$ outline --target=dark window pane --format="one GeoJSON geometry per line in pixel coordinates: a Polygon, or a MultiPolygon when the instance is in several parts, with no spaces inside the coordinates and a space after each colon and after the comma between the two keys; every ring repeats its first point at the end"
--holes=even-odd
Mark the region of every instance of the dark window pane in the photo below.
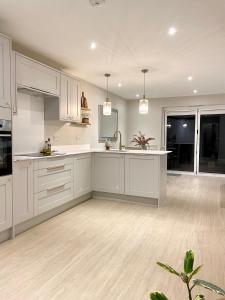
{"type": "Polygon", "coordinates": [[[183,171],[187,171],[194,172],[194,155],[195,133],[195,115],[186,115],[182,116],[167,116],[167,150],[172,151],[172,153],[168,154],[168,170],[183,171]]]}
{"type": "Polygon", "coordinates": [[[225,174],[225,114],[219,114],[217,115],[201,115],[200,120],[200,143],[199,164],[199,172],[225,174]]]}

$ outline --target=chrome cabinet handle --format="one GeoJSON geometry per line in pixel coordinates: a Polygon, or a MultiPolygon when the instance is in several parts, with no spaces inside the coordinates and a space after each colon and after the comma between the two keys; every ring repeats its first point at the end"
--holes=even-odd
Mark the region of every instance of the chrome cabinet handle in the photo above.
{"type": "Polygon", "coordinates": [[[65,168],[65,165],[58,165],[60,166],[49,167],[48,166],[47,171],[54,171],[61,170],[65,168]]]}
{"type": "Polygon", "coordinates": [[[65,184],[62,185],[48,189],[47,190],[48,195],[50,192],[50,194],[54,194],[63,190],[64,190],[65,184]]]}

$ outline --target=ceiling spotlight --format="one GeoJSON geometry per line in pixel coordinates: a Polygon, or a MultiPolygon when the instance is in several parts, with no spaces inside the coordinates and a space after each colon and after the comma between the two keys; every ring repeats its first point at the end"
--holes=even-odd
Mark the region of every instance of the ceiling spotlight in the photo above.
{"type": "Polygon", "coordinates": [[[187,128],[188,124],[186,123],[185,122],[182,126],[184,127],[182,128],[187,128]]]}
{"type": "Polygon", "coordinates": [[[139,98],[141,96],[138,94],[136,94],[136,98],[139,98]]]}
{"type": "Polygon", "coordinates": [[[105,0],[89,0],[90,4],[94,7],[101,7],[105,2],[105,0]]]}
{"type": "Polygon", "coordinates": [[[187,80],[188,78],[188,81],[192,81],[193,79],[193,77],[192,76],[188,76],[187,80]]]}
{"type": "Polygon", "coordinates": [[[169,27],[168,33],[170,36],[174,36],[177,32],[177,29],[175,27],[171,27],[170,29],[169,27]]]}
{"type": "Polygon", "coordinates": [[[91,42],[90,47],[90,49],[95,50],[97,46],[96,42],[91,42]]]}
{"type": "Polygon", "coordinates": [[[194,94],[197,94],[198,92],[195,88],[193,91],[194,94]]]}
{"type": "Polygon", "coordinates": [[[122,87],[122,83],[118,83],[118,87],[122,87]]]}

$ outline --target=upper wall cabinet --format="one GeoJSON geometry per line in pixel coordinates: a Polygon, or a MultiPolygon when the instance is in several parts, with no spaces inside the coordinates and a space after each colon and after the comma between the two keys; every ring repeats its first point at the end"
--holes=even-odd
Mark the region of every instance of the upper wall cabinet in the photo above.
{"type": "Polygon", "coordinates": [[[80,82],[75,79],[64,74],[61,74],[61,87],[60,108],[60,119],[61,121],[80,122],[80,108],[81,110],[80,103],[80,82]]]}
{"type": "Polygon", "coordinates": [[[17,86],[21,86],[27,88],[42,91],[48,94],[58,96],[60,95],[60,72],[56,71],[56,70],[49,67],[31,59],[17,53],[16,54],[16,82],[17,86]]]}
{"type": "Polygon", "coordinates": [[[0,35],[0,106],[3,107],[10,107],[10,58],[11,44],[11,40],[6,37],[2,35],[0,35]]]}

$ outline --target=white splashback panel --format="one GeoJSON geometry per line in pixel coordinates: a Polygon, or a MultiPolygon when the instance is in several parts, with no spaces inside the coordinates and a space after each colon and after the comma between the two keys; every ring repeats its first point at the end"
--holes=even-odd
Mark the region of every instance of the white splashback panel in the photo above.
{"type": "Polygon", "coordinates": [[[44,141],[44,100],[41,96],[37,97],[22,93],[18,93],[17,98],[18,113],[13,116],[13,152],[17,154],[29,152],[38,152],[42,146],[44,141]]]}

